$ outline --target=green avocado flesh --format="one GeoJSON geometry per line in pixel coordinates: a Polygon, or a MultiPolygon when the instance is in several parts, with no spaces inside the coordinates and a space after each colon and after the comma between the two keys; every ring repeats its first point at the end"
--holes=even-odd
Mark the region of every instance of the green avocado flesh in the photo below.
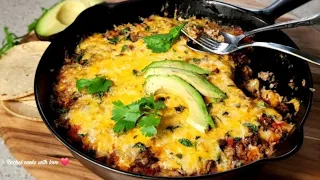
{"type": "Polygon", "coordinates": [[[79,14],[88,8],[92,6],[102,2],[102,0],[66,0],[58,3],[49,9],[39,20],[35,28],[35,31],[37,35],[41,39],[45,39],[45,37],[49,37],[60,32],[64,30],[70,25],[72,24],[79,14]]]}
{"type": "Polygon", "coordinates": [[[210,74],[210,71],[205,70],[195,65],[190,64],[184,61],[178,60],[163,60],[165,61],[160,61],[154,62],[152,63],[142,70],[143,74],[148,68],[159,67],[167,67],[180,69],[187,70],[193,72],[197,74],[210,74]]]}
{"type": "Polygon", "coordinates": [[[204,133],[210,126],[213,128],[215,127],[214,123],[208,112],[204,101],[200,93],[196,90],[190,85],[188,83],[177,76],[173,75],[168,76],[164,75],[152,75],[147,77],[144,86],[145,91],[148,95],[153,94],[163,93],[167,93],[176,95],[180,97],[187,103],[189,110],[189,115],[186,121],[196,129],[204,133]]]}
{"type": "Polygon", "coordinates": [[[221,100],[226,98],[226,95],[218,88],[206,80],[206,79],[199,75],[189,71],[181,69],[173,68],[169,68],[157,67],[155,68],[151,68],[147,69],[144,75],[146,77],[150,76],[151,75],[173,75],[177,76],[187,82],[200,92],[203,96],[221,100]]]}

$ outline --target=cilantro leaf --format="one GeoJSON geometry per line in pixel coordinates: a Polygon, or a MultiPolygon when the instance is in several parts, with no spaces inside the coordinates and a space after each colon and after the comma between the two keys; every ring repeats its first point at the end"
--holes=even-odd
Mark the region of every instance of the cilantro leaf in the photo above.
{"type": "Polygon", "coordinates": [[[121,52],[125,52],[127,50],[128,46],[126,45],[124,45],[121,50],[121,52]]]}
{"type": "Polygon", "coordinates": [[[109,43],[113,44],[117,44],[119,40],[119,38],[118,37],[114,37],[112,38],[108,38],[109,43]]]}
{"type": "Polygon", "coordinates": [[[155,127],[153,126],[145,126],[147,127],[143,127],[141,130],[143,135],[149,137],[151,137],[155,135],[156,133],[157,135],[157,131],[155,127]]]}
{"type": "Polygon", "coordinates": [[[194,146],[193,145],[193,144],[190,140],[184,138],[177,140],[180,141],[178,142],[185,146],[190,147],[194,146]]]}
{"type": "Polygon", "coordinates": [[[259,129],[258,126],[254,125],[250,123],[244,123],[243,125],[247,127],[251,130],[253,130],[251,131],[255,133],[258,132],[259,129]]]}
{"type": "Polygon", "coordinates": [[[118,121],[115,125],[113,129],[114,131],[114,132],[118,133],[125,132],[129,130],[134,128],[135,127],[135,123],[134,122],[126,121],[118,121]]]}
{"type": "Polygon", "coordinates": [[[112,81],[101,77],[97,77],[91,80],[85,79],[81,79],[76,82],[76,84],[78,91],[83,91],[81,90],[87,89],[87,93],[90,94],[95,94],[107,92],[112,85],[112,81]]]}
{"type": "Polygon", "coordinates": [[[115,101],[117,102],[113,102],[113,106],[112,117],[111,119],[117,121],[124,118],[124,115],[128,109],[121,101],[115,101]]]}
{"type": "Polygon", "coordinates": [[[172,43],[176,41],[179,37],[181,33],[181,31],[185,25],[185,23],[174,27],[170,30],[169,34],[171,34],[173,38],[172,41],[172,43]]]}
{"type": "Polygon", "coordinates": [[[148,48],[152,50],[152,52],[157,53],[167,52],[170,48],[171,46],[171,42],[172,38],[173,38],[171,34],[156,34],[151,36],[143,38],[145,42],[146,43],[148,48]]]}
{"type": "Polygon", "coordinates": [[[13,33],[10,32],[8,27],[4,27],[4,32],[6,37],[3,42],[2,45],[4,46],[0,48],[0,57],[5,54],[14,46],[18,44],[19,44],[19,42],[17,36],[13,33]]]}
{"type": "Polygon", "coordinates": [[[128,130],[133,129],[136,125],[141,128],[142,134],[148,137],[154,136],[157,132],[155,127],[159,125],[162,118],[157,114],[158,110],[165,108],[164,104],[158,103],[160,102],[155,101],[154,96],[143,98],[138,101],[133,103],[126,106],[120,101],[113,102],[114,108],[113,106],[112,117],[111,119],[117,122],[114,128],[114,132],[119,133],[127,132],[128,130]]]}
{"type": "Polygon", "coordinates": [[[153,114],[149,116],[146,116],[142,117],[140,121],[139,120],[138,125],[139,127],[143,127],[147,126],[145,127],[152,126],[158,126],[160,123],[161,118],[156,116],[157,115],[153,114]]]}
{"type": "Polygon", "coordinates": [[[157,53],[168,52],[168,51],[176,40],[178,39],[181,33],[181,31],[185,24],[181,24],[172,28],[168,34],[156,34],[146,37],[143,38],[144,42],[146,43],[148,48],[152,50],[152,52],[157,53]]]}
{"type": "Polygon", "coordinates": [[[147,150],[147,147],[145,146],[146,145],[140,142],[136,143],[133,147],[134,148],[138,148],[141,150],[139,152],[141,153],[147,150]]]}

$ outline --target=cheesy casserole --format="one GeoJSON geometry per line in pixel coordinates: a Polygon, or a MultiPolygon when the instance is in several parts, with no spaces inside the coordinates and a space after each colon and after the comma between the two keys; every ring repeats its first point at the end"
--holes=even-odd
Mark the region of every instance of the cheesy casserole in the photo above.
{"type": "MultiPolygon", "coordinates": [[[[82,40],[76,50],[76,54],[71,57],[66,57],[64,65],[60,71],[54,90],[56,100],[61,108],[60,112],[61,116],[56,125],[66,127],[70,138],[75,142],[81,142],[84,150],[92,153],[94,157],[107,165],[121,170],[145,175],[165,177],[192,176],[210,174],[227,171],[272,155],[276,151],[276,146],[291,133],[295,125],[287,121],[295,112],[290,112],[288,107],[294,104],[295,111],[299,111],[299,102],[295,99],[286,100],[271,89],[260,86],[261,77],[265,74],[267,80],[273,74],[269,72],[261,72],[258,77],[253,78],[249,76],[252,69],[248,66],[242,66],[242,72],[248,76],[241,85],[235,83],[235,71],[239,66],[239,61],[233,56],[223,56],[212,54],[195,52],[189,49],[186,44],[188,39],[184,36],[180,35],[167,52],[154,52],[146,43],[145,37],[160,34],[166,34],[174,27],[183,23],[196,36],[200,30],[207,32],[212,37],[224,41],[218,35],[219,29],[235,34],[241,33],[241,29],[233,27],[222,27],[207,19],[173,19],[157,16],[152,16],[137,24],[126,24],[117,26],[103,34],[95,34],[82,40]],[[219,101],[203,96],[201,100],[205,103],[207,112],[215,125],[202,131],[185,120],[196,110],[190,108],[183,94],[160,91],[153,94],[156,101],[162,101],[166,108],[160,108],[157,117],[162,119],[155,127],[151,136],[144,134],[138,120],[129,130],[124,130],[120,133],[114,129],[116,122],[113,116],[114,110],[117,103],[126,106],[145,97],[151,97],[144,88],[146,78],[141,71],[153,63],[167,60],[181,61],[192,64],[210,73],[195,76],[206,80],[226,95],[219,101]],[[103,77],[107,81],[101,81],[109,88],[101,93],[87,93],[91,90],[84,91],[84,85],[79,89],[79,80],[86,84],[98,77],[103,77]]],[[[187,87],[198,89],[195,85],[187,87]]]]}

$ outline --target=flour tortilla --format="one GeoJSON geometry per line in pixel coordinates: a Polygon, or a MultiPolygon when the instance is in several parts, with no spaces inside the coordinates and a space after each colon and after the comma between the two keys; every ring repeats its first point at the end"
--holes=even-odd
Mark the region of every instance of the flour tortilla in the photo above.
{"type": "Polygon", "coordinates": [[[35,100],[32,100],[28,101],[19,101],[24,104],[32,107],[37,108],[37,106],[35,100]]]}
{"type": "Polygon", "coordinates": [[[16,99],[16,100],[21,102],[24,101],[28,101],[35,100],[35,98],[34,94],[20,98],[16,99]]]}
{"type": "Polygon", "coordinates": [[[0,60],[0,100],[11,100],[23,97],[30,95],[34,93],[33,89],[34,85],[35,72],[39,62],[43,54],[47,48],[50,44],[50,42],[31,42],[23,44],[14,47],[10,50],[7,55],[3,56],[0,60]]]}
{"type": "Polygon", "coordinates": [[[2,101],[2,105],[7,112],[17,117],[29,120],[38,121],[42,121],[41,118],[41,117],[37,109],[37,108],[21,103],[23,102],[13,101],[2,101]]]}

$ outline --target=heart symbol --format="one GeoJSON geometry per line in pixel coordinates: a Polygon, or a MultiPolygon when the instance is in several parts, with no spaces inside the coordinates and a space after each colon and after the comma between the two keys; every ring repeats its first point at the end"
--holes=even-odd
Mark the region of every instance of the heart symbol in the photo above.
{"type": "Polygon", "coordinates": [[[69,159],[67,158],[61,158],[61,160],[60,161],[63,166],[65,166],[69,163],[69,159]]]}

